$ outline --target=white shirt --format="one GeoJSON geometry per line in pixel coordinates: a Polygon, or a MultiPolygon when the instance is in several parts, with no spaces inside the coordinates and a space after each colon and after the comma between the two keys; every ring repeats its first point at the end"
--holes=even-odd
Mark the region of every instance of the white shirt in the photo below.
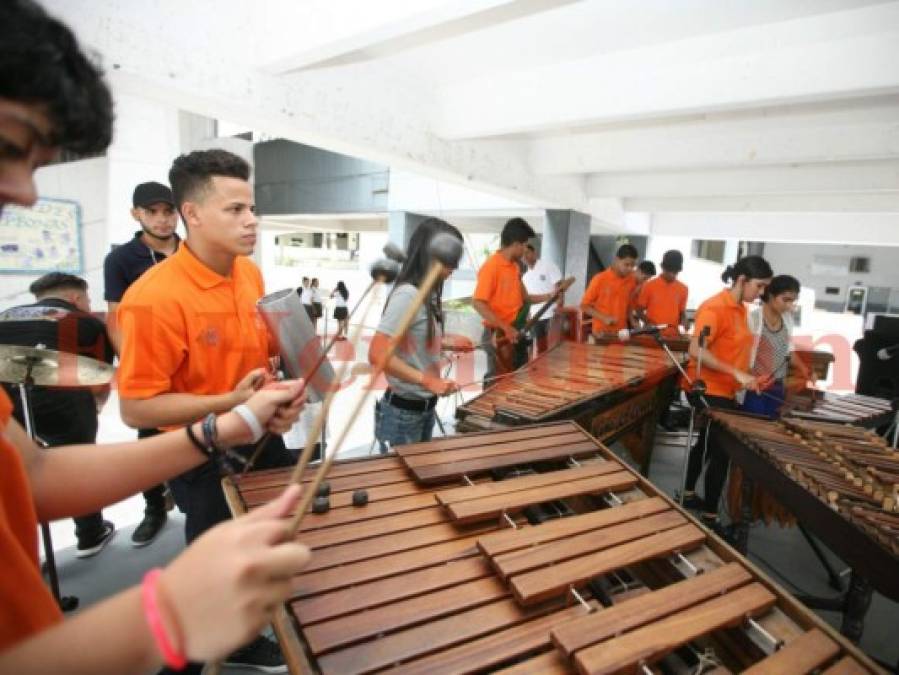
{"type": "Polygon", "coordinates": [[[344,308],[347,306],[347,302],[344,298],[342,294],[336,291],[330,296],[335,299],[335,308],[344,308]]]}
{"type": "MultiPolygon", "coordinates": [[[[550,261],[540,257],[535,263],[534,267],[530,269],[523,275],[522,280],[529,294],[540,295],[555,292],[555,284],[561,280],[561,274],[557,266],[550,261]]],[[[555,307],[553,304],[542,317],[548,319],[554,315],[555,307]]],[[[538,305],[533,305],[530,310],[530,316],[534,316],[542,306],[543,302],[538,305]]]]}

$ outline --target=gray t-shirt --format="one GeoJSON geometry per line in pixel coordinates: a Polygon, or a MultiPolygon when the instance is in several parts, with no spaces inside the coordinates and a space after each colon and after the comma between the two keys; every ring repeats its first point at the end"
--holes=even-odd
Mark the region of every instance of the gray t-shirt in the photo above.
{"type": "MultiPolygon", "coordinates": [[[[439,376],[440,342],[441,331],[439,324],[435,326],[435,344],[429,346],[427,339],[427,316],[425,308],[420,307],[407,333],[406,338],[398,347],[396,354],[401,360],[416,369],[435,376],[439,376]]],[[[386,335],[393,337],[399,328],[399,323],[419,290],[411,284],[402,284],[394,289],[386,306],[377,330],[386,335]]],[[[403,397],[425,399],[433,397],[432,393],[420,385],[407,382],[387,374],[387,380],[392,391],[403,397]]]]}

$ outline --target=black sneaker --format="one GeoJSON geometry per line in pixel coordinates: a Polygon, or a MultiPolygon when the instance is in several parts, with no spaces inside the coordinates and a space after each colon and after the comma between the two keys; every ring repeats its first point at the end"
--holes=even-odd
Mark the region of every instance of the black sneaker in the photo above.
{"type": "Polygon", "coordinates": [[[134,531],[131,538],[133,547],[141,547],[149,545],[158,535],[162,529],[167,519],[167,515],[164,511],[160,513],[154,512],[145,512],[144,518],[134,531]]]}
{"type": "Polygon", "coordinates": [[[694,493],[684,494],[682,505],[685,509],[692,511],[702,511],[705,507],[704,499],[694,493]]]}
{"type": "Polygon", "coordinates": [[[91,557],[99,553],[111,540],[115,533],[115,525],[110,521],[103,520],[103,525],[104,529],[102,534],[98,539],[87,542],[78,542],[76,550],[76,558],[86,558],[91,557]]]}
{"type": "Polygon", "coordinates": [[[260,635],[253,642],[229,655],[222,665],[247,668],[267,673],[287,673],[288,669],[279,646],[273,641],[260,635]]]}

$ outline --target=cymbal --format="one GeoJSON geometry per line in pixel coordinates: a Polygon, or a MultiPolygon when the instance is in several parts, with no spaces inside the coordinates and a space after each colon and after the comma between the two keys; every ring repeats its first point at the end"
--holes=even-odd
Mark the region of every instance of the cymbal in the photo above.
{"type": "Polygon", "coordinates": [[[115,369],[109,364],[84,356],[37,347],[30,347],[11,345],[0,345],[0,382],[15,384],[23,382],[29,370],[35,385],[61,387],[81,387],[103,385],[111,382],[115,369]]]}

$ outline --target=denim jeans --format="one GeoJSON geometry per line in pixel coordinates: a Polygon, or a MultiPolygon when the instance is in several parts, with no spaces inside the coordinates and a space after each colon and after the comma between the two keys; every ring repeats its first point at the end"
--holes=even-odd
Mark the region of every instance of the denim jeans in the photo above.
{"type": "Polygon", "coordinates": [[[387,444],[392,448],[394,446],[431,440],[435,419],[434,410],[420,411],[413,411],[401,409],[392,405],[382,398],[375,404],[375,437],[379,443],[381,454],[388,452],[387,444]]]}

